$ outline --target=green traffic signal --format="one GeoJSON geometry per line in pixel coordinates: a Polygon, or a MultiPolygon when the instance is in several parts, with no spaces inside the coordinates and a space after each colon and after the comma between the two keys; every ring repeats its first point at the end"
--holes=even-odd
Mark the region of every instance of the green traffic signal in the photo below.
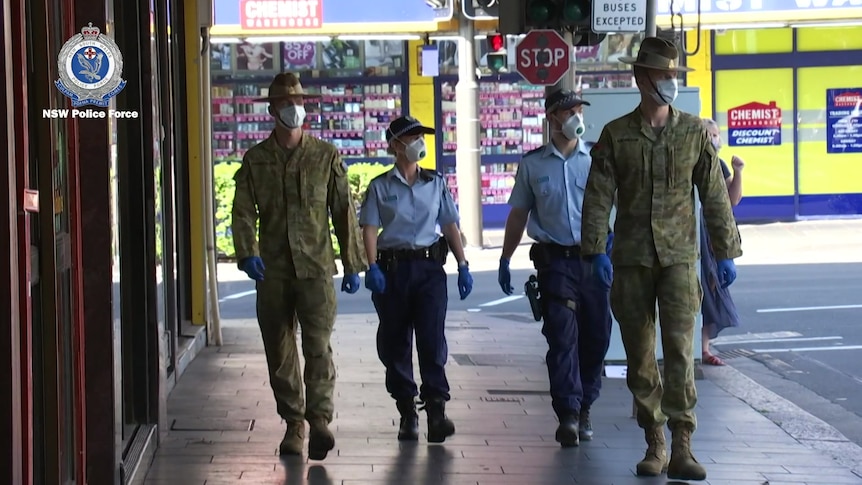
{"type": "Polygon", "coordinates": [[[562,18],[565,23],[575,23],[585,21],[587,13],[584,8],[583,2],[576,0],[565,0],[562,10],[562,18]]]}
{"type": "Polygon", "coordinates": [[[488,54],[487,59],[488,68],[493,72],[498,73],[507,70],[507,56],[504,54],[488,54]]]}
{"type": "Polygon", "coordinates": [[[527,15],[529,22],[533,25],[541,26],[547,24],[550,20],[555,10],[555,6],[551,0],[532,0],[527,7],[527,15]]]}

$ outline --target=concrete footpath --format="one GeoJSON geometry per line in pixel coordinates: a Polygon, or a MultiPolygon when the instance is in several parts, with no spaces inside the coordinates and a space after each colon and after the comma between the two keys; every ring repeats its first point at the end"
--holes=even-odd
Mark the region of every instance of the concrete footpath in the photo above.
{"type": "MultiPolygon", "coordinates": [[[[608,379],[593,412],[595,439],[574,449],[561,449],[552,437],[557,423],[550,407],[547,373],[542,360],[547,349],[538,324],[522,315],[450,312],[447,323],[450,355],[448,370],[453,395],[447,411],[456,424],[457,434],[441,445],[428,445],[423,434],[418,443],[399,443],[396,439],[397,418],[394,403],[384,391],[384,373],[375,353],[376,314],[339,316],[333,340],[338,376],[335,418],[336,448],[324,462],[310,462],[302,457],[280,458],[276,451],[284,428],[275,411],[257,324],[250,319],[223,322],[224,347],[205,349],[191,364],[170,396],[168,410],[170,427],[144,483],[185,485],[250,483],[298,485],[302,484],[377,485],[545,484],[646,485],[672,483],[666,477],[637,478],[633,468],[645,450],[642,432],[631,417],[631,397],[622,379],[608,379]]],[[[862,484],[862,475],[852,470],[860,450],[803,411],[775,398],[728,367],[708,370],[706,379],[697,381],[699,429],[694,437],[694,451],[709,473],[707,485],[862,484]],[[822,449],[812,449],[810,441],[841,442],[840,462],[822,449]],[[773,411],[792,423],[815,423],[785,430],[767,417],[773,411]],[[727,387],[754,406],[726,392],[727,387]]]]}

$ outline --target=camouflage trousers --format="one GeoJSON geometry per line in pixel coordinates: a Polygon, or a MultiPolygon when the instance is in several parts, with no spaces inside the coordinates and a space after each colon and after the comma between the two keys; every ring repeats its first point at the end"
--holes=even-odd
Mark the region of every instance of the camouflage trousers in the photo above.
{"type": "Polygon", "coordinates": [[[331,276],[312,279],[288,279],[270,278],[257,282],[257,315],[265,350],[271,386],[276,400],[278,414],[287,421],[300,422],[306,419],[322,418],[328,422],[332,421],[334,412],[333,399],[335,380],[335,371],[330,340],[336,313],[336,296],[331,276]],[[306,368],[301,372],[297,343],[297,323],[301,328],[301,346],[306,368]],[[303,379],[307,398],[307,402],[303,398],[303,379]]]}
{"type": "Polygon", "coordinates": [[[702,290],[693,264],[678,264],[667,267],[619,266],[614,268],[614,277],[610,294],[611,309],[620,326],[621,335],[627,358],[627,384],[634,397],[637,410],[637,421],[640,428],[651,429],[668,423],[671,429],[681,426],[694,430],[696,426],[695,408],[697,400],[694,378],[693,345],[696,317],[702,301],[702,290]],[[658,305],[664,368],[663,380],[656,360],[656,301],[658,305]]]}

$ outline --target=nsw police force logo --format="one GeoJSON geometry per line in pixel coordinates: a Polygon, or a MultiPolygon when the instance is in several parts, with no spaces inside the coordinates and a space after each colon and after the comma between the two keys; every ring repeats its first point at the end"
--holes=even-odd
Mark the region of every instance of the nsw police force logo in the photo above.
{"type": "Polygon", "coordinates": [[[58,64],[59,80],[55,81],[57,88],[66,96],[71,99],[73,107],[92,105],[100,107],[107,107],[110,99],[118,94],[126,86],[126,81],[121,78],[123,63],[121,52],[115,42],[109,37],[102,35],[99,28],[90,24],[82,28],[81,33],[74,36],[65,43],[58,56],[58,64]]]}

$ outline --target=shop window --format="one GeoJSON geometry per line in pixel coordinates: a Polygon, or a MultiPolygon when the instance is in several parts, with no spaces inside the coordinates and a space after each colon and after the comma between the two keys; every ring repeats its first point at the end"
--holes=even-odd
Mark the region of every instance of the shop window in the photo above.
{"type": "Polygon", "coordinates": [[[350,159],[385,158],[385,130],[391,120],[402,115],[406,105],[402,100],[406,91],[405,48],[404,41],[352,41],[334,40],[330,42],[292,42],[261,44],[214,44],[211,50],[214,148],[214,162],[239,160],[248,149],[268,137],[275,125],[268,111],[268,103],[253,100],[265,95],[274,74],[283,71],[298,74],[306,92],[320,94],[306,102],[307,119],[305,129],[312,135],[328,141],[337,146],[342,157],[350,159]]]}
{"type": "Polygon", "coordinates": [[[862,26],[849,26],[847,27],[821,27],[817,28],[811,27],[801,28],[797,29],[797,51],[802,52],[829,51],[862,50],[862,26]]]}
{"type": "Polygon", "coordinates": [[[714,54],[719,55],[733,55],[783,53],[791,53],[793,48],[792,29],[786,28],[779,29],[752,29],[721,31],[716,31],[714,38],[714,54]]]}

